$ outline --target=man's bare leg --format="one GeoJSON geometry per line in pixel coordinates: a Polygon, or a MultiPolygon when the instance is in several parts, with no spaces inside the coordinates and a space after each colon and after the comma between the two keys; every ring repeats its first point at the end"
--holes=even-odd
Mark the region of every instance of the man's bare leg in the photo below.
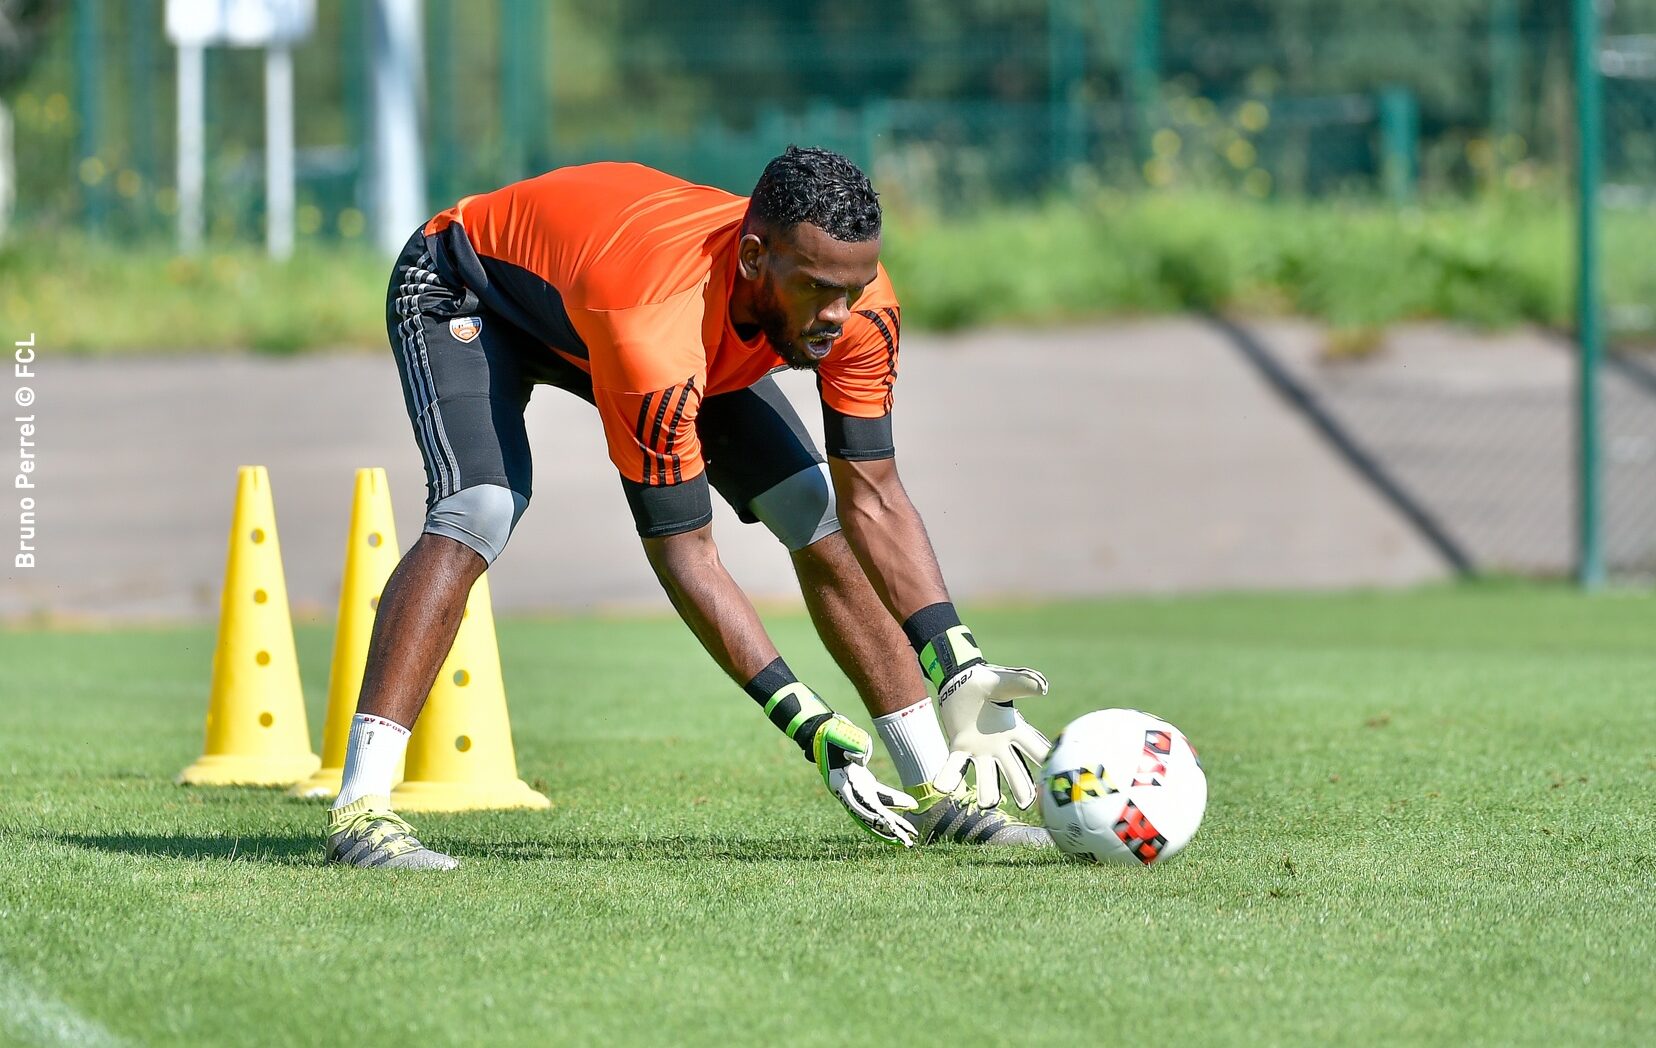
{"type": "Polygon", "coordinates": [[[965,801],[932,793],[927,786],[947,758],[948,748],[929,698],[929,690],[905,634],[880,601],[843,535],[837,532],[791,555],[814,625],[831,655],[859,692],[907,790],[924,806],[906,817],[919,832],[923,843],[947,841],[980,845],[1051,846],[1046,830],[1030,826],[999,810],[984,811],[965,801]]]}
{"type": "Polygon", "coordinates": [[[928,696],[930,691],[902,629],[883,606],[842,533],[837,532],[791,554],[795,570],[814,625],[826,648],[857,690],[870,714],[877,718],[906,709],[928,696]]]}
{"type": "Polygon", "coordinates": [[[446,537],[427,533],[405,554],[383,588],[372,634],[356,713],[383,718],[412,729],[438,673],[452,646],[472,587],[487,567],[483,558],[466,545],[446,537]]]}
{"type": "Polygon", "coordinates": [[[356,714],[352,719],[341,792],[329,816],[328,861],[347,865],[411,869],[451,869],[458,863],[452,857],[426,848],[414,836],[411,827],[390,812],[389,799],[394,777],[406,751],[409,734],[457,634],[471,588],[486,567],[484,559],[468,547],[442,535],[423,534],[389,577],[378,607],[356,714]]]}

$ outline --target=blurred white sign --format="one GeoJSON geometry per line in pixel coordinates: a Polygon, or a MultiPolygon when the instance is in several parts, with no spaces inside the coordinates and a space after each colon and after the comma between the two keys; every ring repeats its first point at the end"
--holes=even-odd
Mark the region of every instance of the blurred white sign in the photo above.
{"type": "Polygon", "coordinates": [[[308,36],[315,24],[315,0],[167,0],[165,21],[169,39],[178,46],[203,46],[219,44],[241,47],[262,47],[294,44],[308,36]]]}

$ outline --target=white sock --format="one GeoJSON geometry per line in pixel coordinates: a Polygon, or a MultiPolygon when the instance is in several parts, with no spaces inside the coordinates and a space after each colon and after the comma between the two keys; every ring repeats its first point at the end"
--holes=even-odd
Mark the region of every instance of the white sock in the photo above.
{"type": "Polygon", "coordinates": [[[370,715],[355,714],[351,723],[341,791],[333,807],[341,808],[365,796],[389,797],[393,784],[393,779],[406,751],[410,733],[408,729],[390,720],[370,715]]]}
{"type": "Polygon", "coordinates": [[[905,791],[927,783],[941,770],[948,757],[948,746],[933,710],[932,699],[924,698],[915,704],[890,714],[876,718],[875,726],[895,764],[905,791]]]}

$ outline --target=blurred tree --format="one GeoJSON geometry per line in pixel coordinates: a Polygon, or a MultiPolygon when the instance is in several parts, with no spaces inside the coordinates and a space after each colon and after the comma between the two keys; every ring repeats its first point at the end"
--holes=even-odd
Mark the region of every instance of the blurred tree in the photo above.
{"type": "Polygon", "coordinates": [[[15,161],[11,113],[6,100],[7,93],[23,81],[33,63],[44,51],[40,44],[41,37],[52,18],[63,5],[62,0],[0,0],[0,245],[6,238],[15,198],[15,161]]]}

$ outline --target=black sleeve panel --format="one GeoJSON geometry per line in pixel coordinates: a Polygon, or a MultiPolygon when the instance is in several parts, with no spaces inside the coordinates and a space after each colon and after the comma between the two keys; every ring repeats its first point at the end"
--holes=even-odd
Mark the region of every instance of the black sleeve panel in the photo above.
{"type": "Polygon", "coordinates": [[[678,485],[645,485],[621,476],[626,497],[634,518],[638,534],[644,538],[659,538],[691,531],[709,524],[712,519],[710,490],[706,474],[702,472],[678,485]]]}
{"type": "Polygon", "coordinates": [[[891,412],[877,418],[866,418],[846,415],[823,403],[825,448],[827,455],[849,461],[867,461],[893,458],[895,454],[891,412]]]}

